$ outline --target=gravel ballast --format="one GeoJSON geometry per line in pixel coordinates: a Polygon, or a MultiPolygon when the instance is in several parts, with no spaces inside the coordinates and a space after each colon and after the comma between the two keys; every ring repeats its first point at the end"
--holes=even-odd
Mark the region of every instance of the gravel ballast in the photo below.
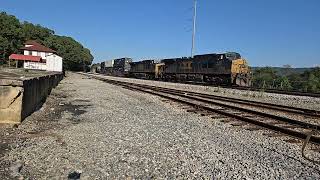
{"type": "MultiPolygon", "coordinates": [[[[53,99],[47,98],[52,104],[45,103],[44,108],[30,116],[15,130],[6,129],[2,132],[8,131],[2,136],[6,139],[16,138],[20,141],[10,143],[10,150],[5,151],[1,159],[1,165],[6,165],[2,171],[7,179],[20,177],[35,179],[65,179],[72,176],[78,176],[82,179],[113,179],[136,178],[140,179],[153,178],[172,178],[189,179],[193,178],[240,179],[320,179],[320,173],[319,166],[301,157],[301,143],[294,144],[282,141],[288,137],[275,138],[263,135],[264,131],[249,131],[209,117],[187,112],[178,104],[170,102],[165,102],[159,97],[128,90],[77,74],[70,73],[51,94],[59,98],[53,99]],[[49,116],[45,119],[35,121],[36,117],[40,118],[42,113],[53,114],[49,111],[55,112],[55,116],[49,116]]],[[[315,159],[319,158],[319,154],[309,150],[307,155],[315,159]]]]}
{"type": "Polygon", "coordinates": [[[157,86],[177,89],[190,91],[202,93],[206,93],[221,96],[237,98],[252,100],[260,102],[264,102],[284,105],[288,106],[308,108],[310,109],[319,110],[320,108],[320,98],[303,96],[299,96],[279,94],[262,92],[233,89],[209,86],[195,85],[179,83],[168,82],[148,80],[129,78],[116,77],[112,76],[107,76],[96,74],[94,75],[109,79],[135,83],[145,84],[157,86]]]}

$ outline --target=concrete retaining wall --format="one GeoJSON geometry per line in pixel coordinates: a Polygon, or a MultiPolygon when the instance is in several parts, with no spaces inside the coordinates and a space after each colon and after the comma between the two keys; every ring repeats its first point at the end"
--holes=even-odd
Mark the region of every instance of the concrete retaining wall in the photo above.
{"type": "Polygon", "coordinates": [[[56,87],[63,77],[63,74],[57,73],[33,78],[20,80],[14,79],[0,79],[0,123],[11,123],[16,124],[21,123],[21,121],[36,110],[44,102],[46,98],[50,93],[53,88],[56,87]]]}

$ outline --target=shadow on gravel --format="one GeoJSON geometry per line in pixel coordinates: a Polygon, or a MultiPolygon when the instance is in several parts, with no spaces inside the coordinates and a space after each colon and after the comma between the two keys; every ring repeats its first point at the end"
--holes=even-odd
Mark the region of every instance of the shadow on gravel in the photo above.
{"type": "Polygon", "coordinates": [[[72,120],[76,120],[77,119],[76,117],[83,114],[87,112],[86,110],[87,108],[93,106],[90,104],[88,104],[92,101],[88,100],[80,99],[76,99],[70,102],[65,102],[68,96],[64,93],[60,93],[62,92],[53,94],[51,95],[56,98],[56,102],[60,102],[56,104],[55,107],[50,109],[51,112],[49,114],[49,119],[59,121],[61,118],[64,112],[68,112],[71,113],[72,117],[73,117],[72,120]]]}
{"type": "Polygon", "coordinates": [[[66,99],[67,97],[68,96],[64,94],[52,93],[51,92],[51,96],[55,96],[54,97],[62,99],[66,99]]]}
{"type": "Polygon", "coordinates": [[[0,142],[0,158],[3,157],[4,154],[7,149],[8,151],[10,147],[9,147],[8,143],[4,142],[0,142]]]}
{"type": "MultiPolygon", "coordinates": [[[[90,105],[81,105],[69,103],[63,105],[63,110],[72,113],[72,116],[78,116],[87,112],[85,109],[92,106],[93,105],[88,104],[90,105]]],[[[87,100],[82,100],[85,101],[87,100]]]]}
{"type": "Polygon", "coordinates": [[[73,101],[77,102],[92,102],[90,100],[76,99],[76,100],[73,101]]]}

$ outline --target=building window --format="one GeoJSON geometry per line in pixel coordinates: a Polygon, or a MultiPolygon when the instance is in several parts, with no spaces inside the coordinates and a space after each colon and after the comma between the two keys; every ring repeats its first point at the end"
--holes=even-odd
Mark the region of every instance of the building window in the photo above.
{"type": "Polygon", "coordinates": [[[28,51],[28,54],[31,55],[32,55],[32,51],[28,51]]]}

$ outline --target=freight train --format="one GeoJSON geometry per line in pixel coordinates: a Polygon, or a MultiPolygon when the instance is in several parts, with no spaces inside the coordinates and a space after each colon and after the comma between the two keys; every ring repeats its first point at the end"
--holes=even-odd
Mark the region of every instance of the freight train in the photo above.
{"type": "Polygon", "coordinates": [[[130,58],[124,57],[126,58],[121,58],[108,61],[105,61],[100,64],[101,68],[100,73],[108,75],[121,76],[129,76],[130,67],[130,63],[132,63],[132,59],[130,58]]]}
{"type": "MultiPolygon", "coordinates": [[[[216,85],[239,86],[251,86],[251,72],[246,60],[242,58],[240,54],[235,52],[226,52],[228,53],[196,55],[193,58],[187,57],[168,59],[164,59],[159,61],[151,60],[145,60],[133,63],[131,59],[127,59],[121,64],[122,68],[115,73],[109,73],[109,75],[117,75],[121,74],[124,76],[136,78],[157,80],[177,82],[199,82],[216,85]]],[[[111,67],[113,72],[118,67],[111,67]]]]}

